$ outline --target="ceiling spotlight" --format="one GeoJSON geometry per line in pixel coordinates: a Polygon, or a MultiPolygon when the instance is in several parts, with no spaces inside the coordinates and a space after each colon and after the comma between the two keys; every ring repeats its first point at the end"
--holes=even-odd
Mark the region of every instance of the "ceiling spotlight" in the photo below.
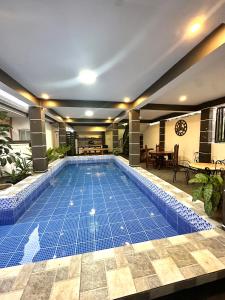
{"type": "Polygon", "coordinates": [[[85,116],[89,117],[93,116],[94,112],[93,114],[93,111],[88,110],[86,111],[85,112],[85,116]]]}
{"type": "Polygon", "coordinates": [[[187,96],[185,95],[183,95],[179,97],[179,101],[182,102],[186,101],[187,100],[187,96]]]}
{"type": "Polygon", "coordinates": [[[95,83],[97,76],[97,75],[94,71],[86,69],[87,70],[84,70],[80,71],[79,75],[78,77],[80,82],[87,85],[90,85],[95,83]]]}
{"type": "Polygon", "coordinates": [[[109,117],[108,116],[108,120],[111,120],[113,118],[109,117]]]}
{"type": "Polygon", "coordinates": [[[129,103],[131,99],[128,97],[126,97],[123,99],[125,103],[129,103]]]}
{"type": "Polygon", "coordinates": [[[41,96],[42,98],[47,100],[48,98],[49,100],[49,95],[46,93],[42,93],[41,96]]]}
{"type": "Polygon", "coordinates": [[[205,22],[205,18],[204,16],[200,16],[192,20],[187,29],[186,35],[190,38],[194,36],[199,32],[202,27],[204,22],[205,22]]]}

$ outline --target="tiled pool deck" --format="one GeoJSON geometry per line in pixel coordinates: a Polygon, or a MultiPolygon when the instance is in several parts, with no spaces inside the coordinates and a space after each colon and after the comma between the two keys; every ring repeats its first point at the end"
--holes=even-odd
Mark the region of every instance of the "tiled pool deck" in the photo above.
{"type": "MultiPolygon", "coordinates": [[[[162,295],[168,294],[183,288],[191,287],[225,277],[225,232],[219,229],[219,224],[215,223],[215,228],[210,230],[167,238],[159,240],[150,241],[78,255],[55,259],[24,265],[0,269],[0,299],[70,299],[86,300],[91,299],[115,299],[127,296],[138,300],[136,293],[142,293],[142,299],[148,299],[149,295],[153,299],[162,295]]],[[[206,219],[201,202],[192,203],[190,196],[141,168],[135,168],[138,172],[162,188],[206,219]]],[[[126,159],[118,158],[126,163],[126,159]]]]}

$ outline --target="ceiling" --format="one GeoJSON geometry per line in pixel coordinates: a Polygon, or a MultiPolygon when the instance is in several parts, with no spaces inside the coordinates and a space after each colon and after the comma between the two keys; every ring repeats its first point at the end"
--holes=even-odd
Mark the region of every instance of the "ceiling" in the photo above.
{"type": "Polygon", "coordinates": [[[113,109],[95,108],[82,108],[78,107],[74,108],[60,107],[58,108],[54,108],[55,111],[65,118],[67,117],[72,118],[87,118],[87,119],[89,118],[85,116],[85,112],[89,110],[90,110],[94,113],[93,117],[89,117],[92,118],[107,119],[108,117],[115,118],[122,110],[117,109],[113,109]]]}
{"type": "MultiPolygon", "coordinates": [[[[168,0],[69,0],[48,0],[44,1],[26,0],[7,0],[1,1],[0,20],[0,38],[1,42],[0,61],[0,68],[38,97],[43,93],[47,93],[51,99],[82,100],[123,101],[123,97],[129,97],[134,100],[204,38],[225,20],[225,0],[168,0]],[[79,71],[86,68],[91,69],[97,72],[98,76],[96,83],[90,86],[80,84],[77,79],[79,71]],[[186,31],[192,20],[199,16],[204,16],[205,20],[202,30],[196,36],[186,37],[186,31]]],[[[217,98],[225,95],[223,80],[225,73],[225,49],[222,47],[195,65],[154,94],[149,101],[153,103],[180,104],[196,104],[217,98]],[[187,102],[179,103],[178,97],[186,93],[188,97],[187,102]]],[[[53,109],[63,117],[78,118],[86,118],[85,113],[88,107],[58,107],[53,109]]],[[[94,113],[93,118],[101,118],[116,117],[122,110],[116,109],[90,108],[94,113]]],[[[172,112],[143,110],[141,114],[142,119],[150,120],[172,112]]]]}

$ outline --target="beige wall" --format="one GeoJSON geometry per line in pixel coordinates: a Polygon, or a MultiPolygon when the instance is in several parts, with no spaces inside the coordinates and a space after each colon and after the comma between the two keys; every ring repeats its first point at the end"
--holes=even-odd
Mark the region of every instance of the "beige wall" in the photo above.
{"type": "Polygon", "coordinates": [[[19,130],[30,130],[30,126],[28,117],[13,117],[12,120],[12,138],[14,141],[18,141],[19,139],[19,130]]]}
{"type": "Polygon", "coordinates": [[[212,146],[212,150],[211,150],[212,152],[211,159],[215,161],[217,160],[221,160],[225,159],[225,143],[213,143],[212,146]]]}
{"type": "Polygon", "coordinates": [[[151,126],[149,125],[143,130],[143,134],[144,146],[147,145],[149,149],[150,148],[154,148],[155,150],[156,144],[159,144],[159,124],[156,124],[151,126]]]}
{"type": "Polygon", "coordinates": [[[180,118],[181,119],[184,119],[187,123],[188,128],[186,134],[183,136],[178,136],[175,132],[175,126],[176,122],[180,119],[171,120],[172,121],[167,121],[165,127],[165,150],[169,150],[167,151],[173,150],[173,148],[175,144],[179,144],[179,159],[182,160],[189,160],[191,163],[194,159],[194,153],[199,151],[200,126],[200,114],[197,114],[192,116],[180,118]]]}
{"type": "Polygon", "coordinates": [[[105,141],[106,145],[108,145],[109,152],[112,152],[113,148],[112,141],[112,131],[110,130],[111,131],[106,131],[105,137],[105,141]]]}
{"type": "Polygon", "coordinates": [[[54,143],[54,136],[55,132],[54,128],[49,122],[45,122],[46,139],[46,145],[47,149],[49,148],[53,148],[55,146],[54,143]]]}

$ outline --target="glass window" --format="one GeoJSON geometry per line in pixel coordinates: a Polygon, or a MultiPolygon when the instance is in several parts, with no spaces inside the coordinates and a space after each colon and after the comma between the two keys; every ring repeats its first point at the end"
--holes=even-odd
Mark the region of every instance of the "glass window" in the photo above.
{"type": "Polygon", "coordinates": [[[30,140],[30,130],[28,130],[24,129],[26,130],[22,129],[20,130],[19,131],[19,140],[23,141],[27,141],[30,140]]]}
{"type": "Polygon", "coordinates": [[[225,142],[225,107],[221,107],[217,109],[216,120],[215,140],[216,143],[220,143],[225,142]]]}

